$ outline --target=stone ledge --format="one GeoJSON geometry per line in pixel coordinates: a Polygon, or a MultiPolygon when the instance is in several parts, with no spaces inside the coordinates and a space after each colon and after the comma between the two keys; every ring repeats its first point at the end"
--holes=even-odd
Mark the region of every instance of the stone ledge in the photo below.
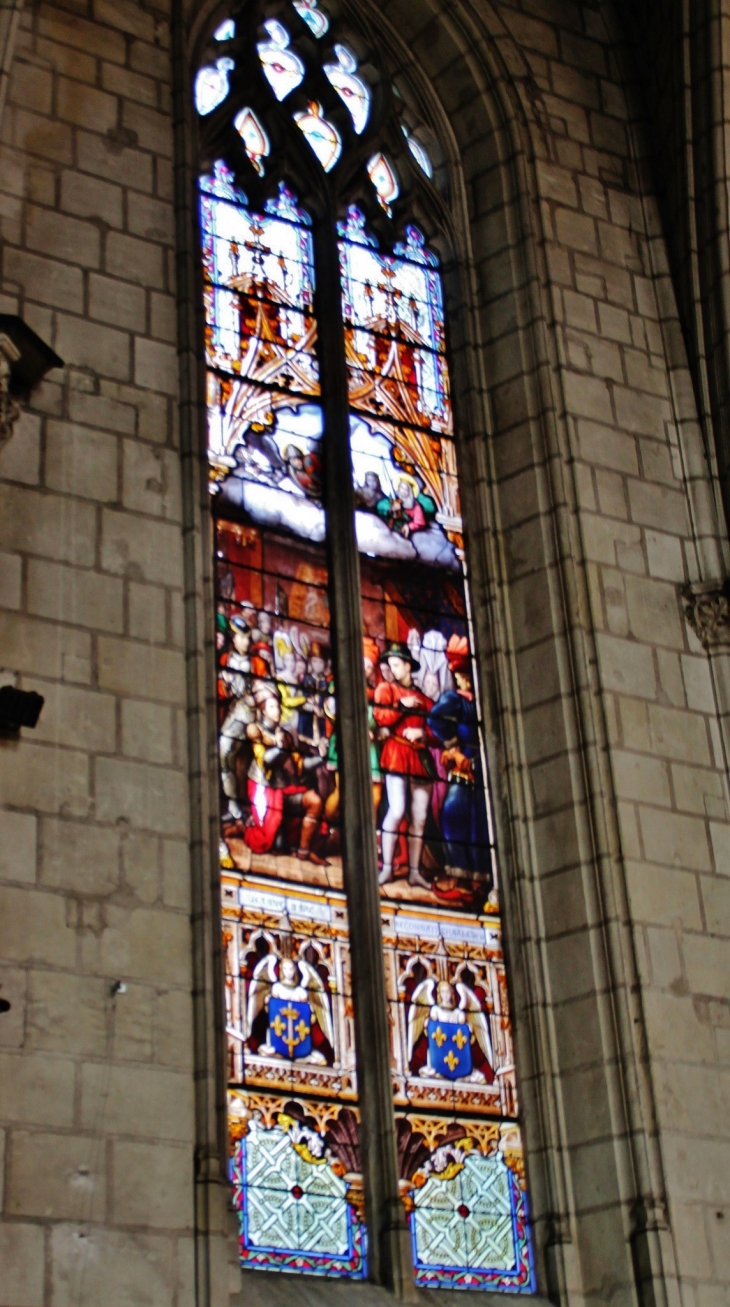
{"type": "MultiPolygon", "coordinates": [[[[241,1274],[241,1290],[229,1299],[230,1307],[398,1307],[399,1300],[382,1287],[371,1284],[320,1277],[244,1270],[241,1274]]],[[[550,1307],[548,1300],[540,1295],[508,1294],[496,1292],[449,1290],[417,1290],[416,1296],[419,1307],[470,1307],[504,1307],[506,1297],[514,1297],[535,1307],[550,1307]]]]}

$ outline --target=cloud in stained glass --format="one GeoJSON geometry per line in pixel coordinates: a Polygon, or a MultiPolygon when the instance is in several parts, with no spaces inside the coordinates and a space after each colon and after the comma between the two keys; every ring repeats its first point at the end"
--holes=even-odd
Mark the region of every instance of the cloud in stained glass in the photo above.
{"type": "Polygon", "coordinates": [[[318,405],[293,401],[291,396],[236,381],[230,382],[210,372],[208,376],[208,443],[211,472],[211,488],[219,511],[226,507],[241,511],[259,525],[282,529],[302,538],[320,542],[325,539],[325,515],[321,503],[321,456],[322,412],[318,405]]]}
{"type": "Polygon", "coordinates": [[[216,61],[215,65],[205,67],[199,70],[195,80],[194,96],[197,111],[202,116],[208,115],[226,99],[229,91],[229,74],[235,67],[234,61],[228,57],[222,57],[216,61]]]}
{"type": "Polygon", "coordinates": [[[406,139],[410,152],[426,176],[430,179],[433,177],[433,166],[429,154],[423,145],[413,136],[405,125],[402,125],[402,130],[406,139]]]}
{"type": "Polygon", "coordinates": [[[299,111],[293,115],[295,122],[305,136],[311,148],[319,160],[325,172],[329,172],[333,168],[340,156],[342,148],[341,138],[335,127],[324,118],[321,105],[312,100],[309,104],[307,111],[299,111]]]}
{"type": "Polygon", "coordinates": [[[367,165],[368,174],[377,194],[378,201],[386,213],[390,216],[392,204],[399,195],[399,185],[393,169],[383,153],[379,152],[370,159],[367,165]]]}
{"type": "Polygon", "coordinates": [[[233,39],[236,33],[236,25],[234,19],[225,19],[214,31],[213,36],[216,41],[222,42],[233,39]]]}
{"type": "Polygon", "coordinates": [[[359,62],[348,48],[341,44],[335,44],[334,51],[337,62],[324,64],[323,69],[328,79],[349,110],[356,134],[361,134],[367,124],[371,99],[370,88],[362,78],[356,75],[359,62]]]}
{"type": "Polygon", "coordinates": [[[451,442],[425,437],[420,432],[352,414],[350,420],[350,435],[356,505],[356,531],[359,549],[368,555],[424,562],[458,572],[463,549],[462,524],[459,508],[457,478],[451,442]]]}
{"type": "Polygon", "coordinates": [[[278,100],[283,101],[303,80],[305,69],[302,60],[289,48],[290,38],[284,26],[276,19],[269,19],[263,24],[269,37],[268,41],[258,43],[257,48],[263,70],[278,100]]]}
{"type": "Polygon", "coordinates": [[[315,37],[319,40],[329,29],[329,20],[327,16],[317,5],[317,0],[292,0],[296,11],[307,25],[315,37]]]}
{"type": "Polygon", "coordinates": [[[241,137],[247,156],[260,175],[264,174],[263,159],[270,154],[270,143],[266,133],[252,109],[245,107],[236,116],[234,120],[234,126],[241,137]]]}

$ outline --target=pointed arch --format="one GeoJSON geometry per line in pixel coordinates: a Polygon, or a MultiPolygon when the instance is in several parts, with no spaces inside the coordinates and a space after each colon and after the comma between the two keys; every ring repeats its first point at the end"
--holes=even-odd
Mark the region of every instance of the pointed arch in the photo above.
{"type": "Polygon", "coordinates": [[[627,1260],[627,1214],[636,1204],[655,1212],[662,1207],[661,1169],[655,1144],[650,1088],[642,1071],[631,1018],[631,981],[625,990],[621,975],[634,966],[620,862],[600,756],[605,726],[591,701],[592,652],[581,615],[586,610],[581,546],[575,530],[575,500],[540,215],[540,171],[551,159],[553,144],[541,95],[515,41],[490,6],[465,6],[438,16],[427,5],[358,6],[357,18],[365,31],[386,32],[393,67],[406,74],[422,119],[441,145],[447,195],[435,224],[432,210],[422,223],[442,258],[455,388],[459,393],[459,420],[481,676],[485,689],[488,760],[495,790],[496,823],[505,871],[506,929],[512,960],[531,1176],[542,1282],[555,1286],[581,1276],[580,1257],[572,1240],[588,1222],[581,1178],[572,1170],[560,1080],[569,1059],[565,1033],[551,999],[557,976],[546,938],[545,918],[562,909],[553,877],[555,845],[568,850],[586,906],[585,954],[592,979],[592,1008],[607,1072],[603,1090],[619,1144],[616,1165],[620,1197],[605,1245],[605,1258],[616,1265],[627,1260]],[[561,742],[550,811],[542,815],[533,793],[534,743],[528,741],[524,667],[534,658],[561,699],[553,725],[561,742]],[[514,524],[512,496],[520,477],[519,493],[535,504],[531,525],[514,524]],[[524,541],[531,547],[529,567],[509,552],[524,541]],[[459,82],[447,74],[458,60],[459,82]]]}

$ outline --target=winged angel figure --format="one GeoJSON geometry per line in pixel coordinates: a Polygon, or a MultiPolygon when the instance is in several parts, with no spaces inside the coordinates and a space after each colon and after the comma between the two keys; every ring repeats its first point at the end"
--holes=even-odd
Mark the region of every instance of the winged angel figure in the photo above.
{"type": "Polygon", "coordinates": [[[271,952],[256,965],[249,989],[246,1018],[246,1038],[250,1038],[256,1019],[263,1010],[267,1015],[267,1038],[258,1050],[259,1054],[297,1060],[304,1059],[316,1065],[326,1065],[326,1058],[313,1044],[313,1028],[315,1024],[333,1049],[334,1036],[329,997],[323,981],[316,968],[304,960],[280,959],[271,952]]]}
{"type": "Polygon", "coordinates": [[[485,1075],[472,1064],[472,1043],[476,1043],[493,1069],[494,1059],[488,1021],[476,994],[463,981],[454,985],[444,979],[437,983],[432,976],[421,982],[413,992],[408,1017],[407,1043],[409,1065],[419,1039],[425,1031],[428,1039],[428,1060],[418,1073],[424,1077],[444,1078],[452,1081],[466,1079],[473,1083],[485,1083],[485,1075]]]}

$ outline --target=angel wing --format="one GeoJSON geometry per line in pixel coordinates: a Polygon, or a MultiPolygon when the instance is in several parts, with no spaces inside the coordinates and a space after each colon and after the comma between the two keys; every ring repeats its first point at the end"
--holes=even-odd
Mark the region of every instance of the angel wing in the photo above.
{"type": "Polygon", "coordinates": [[[460,998],[460,1008],[465,1012],[467,1022],[474,1038],[490,1065],[494,1070],[494,1058],[488,1020],[475,993],[463,982],[457,983],[456,988],[460,998]]]}
{"type": "Polygon", "coordinates": [[[407,1061],[410,1062],[415,1047],[424,1030],[429,1017],[429,1013],[434,1001],[434,994],[435,982],[433,978],[427,978],[417,985],[412,994],[408,1017],[407,1044],[407,1061]]]}
{"type": "Polygon", "coordinates": [[[250,1038],[254,1022],[268,1000],[272,986],[275,982],[277,977],[277,958],[273,953],[269,953],[255,965],[253,976],[249,986],[246,1016],[246,1028],[245,1037],[250,1038]]]}
{"type": "Polygon", "coordinates": [[[334,1034],[328,994],[323,981],[317,969],[306,961],[299,959],[297,963],[314,1017],[330,1045],[334,1048],[334,1034]]]}

